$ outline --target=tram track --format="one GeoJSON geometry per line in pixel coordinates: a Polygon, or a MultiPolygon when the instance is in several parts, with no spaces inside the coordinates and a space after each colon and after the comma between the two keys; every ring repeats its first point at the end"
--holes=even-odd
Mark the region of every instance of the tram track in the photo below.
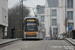
{"type": "Polygon", "coordinates": [[[62,41],[61,41],[63,45],[63,46],[66,50],[70,50],[69,49],[66,44],[62,41]]]}
{"type": "Polygon", "coordinates": [[[67,42],[65,43],[67,43],[71,46],[74,46],[74,50],[75,50],[75,45],[74,45],[68,41],[67,40],[63,40],[67,42]]]}
{"type": "Polygon", "coordinates": [[[72,49],[71,49],[67,46],[73,46],[71,44],[64,40],[49,40],[45,41],[47,40],[44,40],[40,41],[21,41],[15,44],[4,47],[1,49],[11,50],[9,49],[20,50],[74,50],[72,49]]]}
{"type": "Polygon", "coordinates": [[[65,49],[66,50],[74,50],[74,46],[68,42],[64,40],[65,41],[61,41],[63,45],[63,46],[65,49]]]}
{"type": "Polygon", "coordinates": [[[50,45],[50,40],[47,44],[46,48],[45,49],[45,50],[49,50],[48,49],[50,45]]]}

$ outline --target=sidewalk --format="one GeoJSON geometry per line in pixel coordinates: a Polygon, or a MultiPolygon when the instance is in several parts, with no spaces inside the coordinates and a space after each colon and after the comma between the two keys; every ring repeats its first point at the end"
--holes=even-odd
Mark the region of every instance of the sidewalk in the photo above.
{"type": "Polygon", "coordinates": [[[17,39],[0,39],[0,45],[5,44],[11,42],[19,40],[17,39]]]}
{"type": "Polygon", "coordinates": [[[66,38],[66,40],[70,42],[71,44],[75,45],[75,39],[70,38],[66,38]]]}

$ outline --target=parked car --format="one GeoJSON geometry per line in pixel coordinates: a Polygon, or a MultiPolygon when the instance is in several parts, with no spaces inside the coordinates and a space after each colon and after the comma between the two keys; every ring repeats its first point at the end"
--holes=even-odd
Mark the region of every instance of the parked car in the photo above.
{"type": "Polygon", "coordinates": [[[63,39],[63,35],[58,35],[58,39],[63,39]]]}
{"type": "Polygon", "coordinates": [[[46,37],[45,40],[50,40],[50,37],[46,37]]]}

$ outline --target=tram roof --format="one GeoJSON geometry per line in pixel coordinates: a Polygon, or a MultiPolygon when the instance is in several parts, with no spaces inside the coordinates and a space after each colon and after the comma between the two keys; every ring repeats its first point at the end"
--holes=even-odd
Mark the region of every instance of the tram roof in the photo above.
{"type": "Polygon", "coordinates": [[[36,17],[25,17],[24,19],[30,18],[34,18],[39,19],[36,17]]]}

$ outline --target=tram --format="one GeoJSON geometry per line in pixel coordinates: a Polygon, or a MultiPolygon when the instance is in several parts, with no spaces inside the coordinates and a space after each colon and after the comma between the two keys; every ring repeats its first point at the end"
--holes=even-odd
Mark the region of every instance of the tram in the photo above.
{"type": "Polygon", "coordinates": [[[44,39],[45,35],[44,29],[43,28],[37,17],[25,17],[24,22],[24,39],[44,39]]]}

